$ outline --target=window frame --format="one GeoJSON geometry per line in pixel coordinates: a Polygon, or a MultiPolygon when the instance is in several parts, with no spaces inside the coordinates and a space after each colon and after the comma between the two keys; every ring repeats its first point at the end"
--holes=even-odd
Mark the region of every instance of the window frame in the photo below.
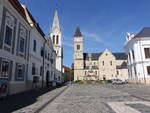
{"type": "Polygon", "coordinates": [[[24,64],[16,63],[16,80],[19,81],[23,81],[24,80],[25,70],[25,65],[24,64]],[[19,65],[22,69],[22,75],[20,77],[19,74],[19,65]]]}
{"type": "Polygon", "coordinates": [[[150,59],[150,48],[146,48],[148,47],[144,48],[145,59],[150,59]],[[147,51],[145,50],[148,49],[147,51]]]}
{"type": "Polygon", "coordinates": [[[1,66],[0,72],[1,70],[1,74],[0,78],[9,78],[10,71],[10,67],[11,63],[10,65],[11,62],[10,61],[6,59],[2,59],[1,63],[2,61],[1,66]],[[3,71],[2,73],[3,67],[3,62],[7,62],[9,64],[8,71],[8,75],[7,76],[3,76],[3,71]]]}
{"type": "Polygon", "coordinates": [[[12,41],[14,30],[15,29],[6,23],[4,29],[4,36],[3,43],[4,43],[3,47],[6,48],[10,49],[11,52],[12,50],[12,41]],[[6,35],[6,28],[9,27],[12,31],[12,32],[11,36],[12,34],[11,39],[11,45],[7,45],[9,44],[5,43],[6,35]]]}
{"type": "Polygon", "coordinates": [[[25,50],[26,40],[24,37],[20,37],[19,39],[19,54],[24,55],[25,54],[25,50]],[[21,48],[21,39],[25,40],[24,41],[24,44],[23,51],[20,50],[21,48]]]}

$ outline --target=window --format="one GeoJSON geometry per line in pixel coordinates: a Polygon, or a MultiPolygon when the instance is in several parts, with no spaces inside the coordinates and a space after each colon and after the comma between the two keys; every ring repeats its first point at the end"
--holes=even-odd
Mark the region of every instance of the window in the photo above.
{"type": "Polygon", "coordinates": [[[47,60],[47,50],[45,50],[45,57],[47,60]]]}
{"type": "Polygon", "coordinates": [[[17,73],[17,80],[23,80],[24,74],[24,65],[18,64],[16,65],[17,71],[16,75],[17,73]]]}
{"type": "Polygon", "coordinates": [[[35,64],[33,62],[32,67],[32,75],[35,75],[36,73],[35,64]]]}
{"type": "Polygon", "coordinates": [[[36,47],[37,45],[36,40],[34,40],[33,45],[33,51],[36,52],[36,47]]]}
{"type": "Polygon", "coordinates": [[[112,65],[112,61],[110,61],[110,65],[112,65]]]}
{"type": "Polygon", "coordinates": [[[129,52],[128,57],[129,62],[131,62],[131,57],[129,52]]]}
{"type": "Polygon", "coordinates": [[[6,61],[2,61],[2,75],[1,73],[0,77],[7,77],[8,79],[9,75],[10,65],[10,62],[6,61]]]}
{"type": "Polygon", "coordinates": [[[150,58],[150,48],[144,48],[145,56],[145,58],[150,58]]]}
{"type": "Polygon", "coordinates": [[[55,35],[53,35],[53,44],[55,44],[55,35]]]}
{"type": "Polygon", "coordinates": [[[103,67],[104,65],[104,60],[102,63],[103,67]]]}
{"type": "Polygon", "coordinates": [[[150,66],[147,66],[147,72],[149,76],[150,74],[150,66]]]}
{"type": "Polygon", "coordinates": [[[43,58],[44,54],[44,50],[42,46],[41,48],[41,55],[43,58]]]}
{"type": "Polygon", "coordinates": [[[119,75],[119,71],[117,69],[117,75],[119,75]]]}
{"type": "Polygon", "coordinates": [[[137,74],[136,67],[134,67],[134,73],[136,77],[137,74]]]}
{"type": "Polygon", "coordinates": [[[50,54],[48,52],[48,60],[50,60],[50,54]]]}
{"type": "Polygon", "coordinates": [[[40,76],[42,76],[43,70],[43,66],[41,66],[40,69],[40,76]]]}
{"type": "Polygon", "coordinates": [[[97,75],[97,71],[95,71],[95,75],[97,75]]]}
{"type": "Polygon", "coordinates": [[[25,39],[21,37],[20,40],[20,50],[19,51],[23,53],[24,53],[25,43],[25,39]]]}
{"type": "Polygon", "coordinates": [[[8,26],[6,26],[5,37],[5,44],[8,44],[6,45],[11,46],[12,34],[12,29],[8,26]]]}
{"type": "Polygon", "coordinates": [[[134,51],[132,50],[133,62],[135,59],[134,51]]]}
{"type": "Polygon", "coordinates": [[[59,42],[59,36],[57,34],[56,43],[57,45],[59,42]]]}
{"type": "Polygon", "coordinates": [[[80,45],[77,45],[77,50],[80,50],[80,45]]]}

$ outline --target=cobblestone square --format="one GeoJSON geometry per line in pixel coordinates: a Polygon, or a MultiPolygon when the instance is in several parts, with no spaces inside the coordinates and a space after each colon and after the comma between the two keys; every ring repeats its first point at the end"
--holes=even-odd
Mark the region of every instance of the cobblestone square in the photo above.
{"type": "Polygon", "coordinates": [[[113,85],[109,84],[105,85],[82,85],[74,84],[67,89],[52,102],[48,104],[45,108],[42,109],[41,113],[148,113],[150,110],[150,100],[149,102],[150,96],[150,90],[149,86],[141,85],[113,85]]]}

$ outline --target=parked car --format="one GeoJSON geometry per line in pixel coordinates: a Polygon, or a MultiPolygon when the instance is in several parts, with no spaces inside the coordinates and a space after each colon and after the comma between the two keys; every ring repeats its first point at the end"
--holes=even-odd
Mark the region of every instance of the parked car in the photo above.
{"type": "Polygon", "coordinates": [[[123,81],[119,79],[113,79],[112,82],[113,85],[118,84],[125,84],[125,81],[123,81]]]}

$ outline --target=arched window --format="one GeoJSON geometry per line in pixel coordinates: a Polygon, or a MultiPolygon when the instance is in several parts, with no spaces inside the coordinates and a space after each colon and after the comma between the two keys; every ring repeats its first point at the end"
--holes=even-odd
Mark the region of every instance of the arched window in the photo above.
{"type": "Polygon", "coordinates": [[[57,34],[56,43],[57,45],[59,42],[59,36],[57,34]]]}
{"type": "Polygon", "coordinates": [[[55,35],[53,35],[53,44],[55,44],[55,35]]]}
{"type": "Polygon", "coordinates": [[[37,43],[36,45],[36,40],[34,40],[33,45],[33,51],[36,52],[36,47],[37,43]]]}
{"type": "Polygon", "coordinates": [[[112,61],[110,61],[110,65],[112,65],[112,61]]]}
{"type": "Polygon", "coordinates": [[[95,75],[97,75],[97,71],[95,71],[95,75]]]}
{"type": "Polygon", "coordinates": [[[102,63],[104,67],[104,60],[102,63]]]}

